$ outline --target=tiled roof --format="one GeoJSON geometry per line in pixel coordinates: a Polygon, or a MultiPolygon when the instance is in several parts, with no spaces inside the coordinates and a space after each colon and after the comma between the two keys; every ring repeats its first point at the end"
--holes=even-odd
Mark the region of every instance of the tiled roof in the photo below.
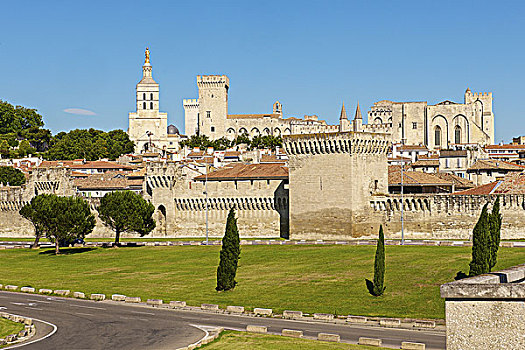
{"type": "Polygon", "coordinates": [[[103,161],[91,161],[81,162],[77,160],[73,161],[69,161],[44,161],[40,164],[39,168],[56,167],[61,166],[73,169],[115,169],[132,170],[136,167],[125,165],[119,164],[115,162],[103,161]]]}
{"type": "Polygon", "coordinates": [[[435,173],[433,175],[445,180],[453,182],[456,188],[471,188],[475,186],[473,182],[465,178],[449,173],[435,173]]]}
{"type": "Polygon", "coordinates": [[[487,149],[492,149],[496,150],[498,149],[515,150],[513,149],[520,150],[525,150],[525,145],[506,144],[502,145],[489,145],[484,148],[487,149]]]}
{"type": "Polygon", "coordinates": [[[227,157],[239,157],[241,153],[238,151],[225,151],[224,155],[225,159],[227,157]]]}
{"type": "MultiPolygon", "coordinates": [[[[231,167],[225,167],[208,174],[208,181],[233,180],[239,179],[237,180],[278,179],[288,179],[288,168],[283,166],[282,164],[274,163],[268,163],[264,164],[237,164],[231,167]]],[[[206,179],[206,175],[201,175],[194,178],[194,180],[203,181],[206,179]]]]}
{"type": "Polygon", "coordinates": [[[511,173],[506,175],[503,180],[494,182],[476,187],[468,190],[452,193],[455,195],[476,195],[499,194],[525,194],[525,171],[520,173],[511,173]]]}
{"type": "Polygon", "coordinates": [[[74,184],[77,188],[81,190],[96,189],[106,189],[123,190],[133,188],[138,188],[142,186],[143,180],[141,179],[135,179],[131,180],[127,178],[121,174],[115,174],[113,173],[109,175],[107,174],[103,174],[91,175],[85,178],[77,178],[73,180],[74,184]]]}
{"type": "Polygon", "coordinates": [[[502,161],[496,160],[477,160],[472,166],[468,168],[468,171],[483,170],[497,170],[518,171],[523,171],[524,167],[514,164],[502,161]]]}
{"type": "Polygon", "coordinates": [[[453,157],[466,157],[467,155],[467,150],[441,150],[439,156],[440,158],[453,157]]]}
{"type": "Polygon", "coordinates": [[[396,148],[401,151],[404,150],[428,150],[426,146],[416,145],[400,145],[396,147],[396,148]]]}
{"type": "Polygon", "coordinates": [[[415,162],[411,164],[412,169],[413,168],[424,167],[439,167],[439,160],[437,159],[420,159],[415,162]]]}
{"type": "Polygon", "coordinates": [[[284,160],[278,159],[276,155],[271,155],[263,154],[260,159],[260,163],[279,163],[284,164],[285,162],[284,160]]]}
{"type": "MultiPolygon", "coordinates": [[[[403,185],[413,186],[434,185],[453,186],[453,182],[450,180],[445,180],[435,175],[422,172],[414,171],[403,171],[403,185]]],[[[388,179],[388,185],[401,185],[401,171],[399,166],[389,166],[388,179]]]]}
{"type": "Polygon", "coordinates": [[[189,157],[203,157],[205,153],[205,151],[199,151],[197,152],[191,152],[186,156],[189,157]]]}

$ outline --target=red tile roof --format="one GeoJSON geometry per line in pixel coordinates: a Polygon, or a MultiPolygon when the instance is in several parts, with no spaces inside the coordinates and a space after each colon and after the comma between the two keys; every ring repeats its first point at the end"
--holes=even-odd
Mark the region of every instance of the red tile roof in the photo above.
{"type": "Polygon", "coordinates": [[[125,165],[119,164],[115,162],[103,161],[89,161],[83,162],[76,160],[70,161],[67,160],[63,161],[43,161],[38,168],[57,167],[61,166],[73,169],[113,169],[132,170],[136,167],[125,165]]]}
{"type": "MultiPolygon", "coordinates": [[[[426,186],[431,185],[452,186],[454,181],[442,179],[439,177],[432,174],[416,171],[403,171],[403,184],[410,186],[426,186]]],[[[401,171],[399,166],[389,166],[388,177],[388,185],[401,185],[401,171]]]]}
{"type": "MultiPolygon", "coordinates": [[[[288,168],[278,163],[266,163],[264,164],[237,164],[231,167],[225,167],[208,174],[208,181],[240,180],[259,180],[263,179],[274,180],[280,179],[284,180],[288,179],[288,168]]],[[[197,181],[203,181],[207,178],[204,174],[193,178],[197,181]]]]}

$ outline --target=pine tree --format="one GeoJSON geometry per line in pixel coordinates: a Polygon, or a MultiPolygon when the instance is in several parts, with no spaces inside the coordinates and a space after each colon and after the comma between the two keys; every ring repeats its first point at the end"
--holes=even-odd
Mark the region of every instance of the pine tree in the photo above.
{"type": "Polygon", "coordinates": [[[500,201],[498,196],[493,206],[492,211],[489,217],[490,237],[490,246],[489,269],[490,272],[497,262],[497,254],[499,247],[500,242],[501,232],[502,217],[500,213],[500,201]]]}
{"type": "Polygon", "coordinates": [[[365,281],[370,294],[375,296],[379,296],[383,294],[386,288],[384,285],[385,261],[384,235],[382,226],[381,224],[379,232],[379,238],[377,244],[374,265],[374,275],[373,282],[367,279],[365,281]]]}
{"type": "Polygon", "coordinates": [[[222,242],[222,248],[220,252],[220,261],[217,270],[217,282],[216,291],[225,291],[233,289],[237,283],[235,279],[240,253],[240,242],[234,208],[231,208],[227,220],[225,232],[222,242]]]}
{"type": "Polygon", "coordinates": [[[487,207],[488,203],[484,205],[478,221],[473,230],[472,260],[469,265],[470,269],[469,276],[474,276],[490,272],[489,264],[490,254],[490,244],[491,240],[490,238],[489,217],[487,207]]]}

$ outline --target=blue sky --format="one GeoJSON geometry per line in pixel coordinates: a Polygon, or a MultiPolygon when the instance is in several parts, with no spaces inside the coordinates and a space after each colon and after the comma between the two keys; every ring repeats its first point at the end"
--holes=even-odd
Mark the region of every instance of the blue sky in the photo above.
{"type": "Polygon", "coordinates": [[[201,74],[227,74],[230,79],[229,113],[270,113],[274,100],[282,101],[285,116],[315,114],[331,123],[337,123],[342,100],[352,116],[358,100],[364,113],[374,102],[384,99],[436,103],[446,99],[462,102],[465,89],[493,92],[497,143],[525,133],[525,126],[522,108],[525,53],[523,15],[525,3],[517,1],[202,1],[11,1],[2,4],[2,20],[0,24],[0,64],[2,68],[0,83],[0,99],[38,109],[43,116],[47,127],[54,132],[76,128],[127,129],[127,114],[134,109],[134,89],[141,76],[144,48],[150,46],[153,74],[161,89],[161,110],[168,112],[169,122],[184,130],[182,98],[197,98],[195,76],[201,74]],[[82,115],[63,112],[72,109],[86,109],[95,115],[82,115]]]}

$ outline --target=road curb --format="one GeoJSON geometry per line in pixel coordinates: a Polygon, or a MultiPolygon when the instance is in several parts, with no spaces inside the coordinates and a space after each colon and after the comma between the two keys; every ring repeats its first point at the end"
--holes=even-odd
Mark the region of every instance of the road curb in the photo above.
{"type": "Polygon", "coordinates": [[[29,339],[36,334],[36,330],[32,319],[17,315],[4,312],[0,312],[0,317],[7,319],[11,321],[24,324],[24,329],[16,333],[10,334],[4,337],[5,338],[0,338],[0,346],[10,345],[24,341],[29,339]]]}

